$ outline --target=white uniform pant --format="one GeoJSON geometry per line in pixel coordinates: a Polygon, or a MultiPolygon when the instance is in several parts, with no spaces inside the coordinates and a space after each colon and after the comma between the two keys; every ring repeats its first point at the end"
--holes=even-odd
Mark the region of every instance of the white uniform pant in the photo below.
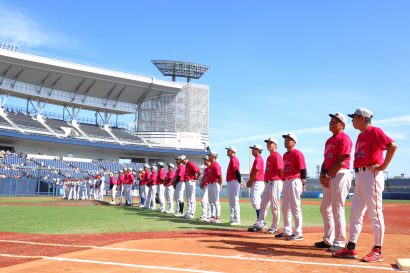
{"type": "Polygon", "coordinates": [[[260,209],[261,197],[264,190],[265,184],[265,182],[263,181],[254,181],[250,189],[250,197],[252,205],[255,210],[259,210],[260,209]]]}
{"type": "Polygon", "coordinates": [[[194,215],[195,215],[196,205],[196,181],[192,180],[188,180],[184,183],[186,183],[185,188],[185,192],[187,203],[187,214],[194,215]]]}
{"type": "Polygon", "coordinates": [[[271,208],[272,218],[271,230],[276,230],[279,228],[280,214],[280,199],[283,187],[283,180],[271,180],[266,183],[264,191],[262,197],[259,217],[256,226],[263,227],[264,225],[268,209],[271,208]]]}
{"type": "Polygon", "coordinates": [[[77,184],[75,187],[74,185],[74,200],[79,200],[80,196],[80,188],[77,184]]]}
{"type": "Polygon", "coordinates": [[[116,197],[117,191],[117,185],[113,185],[112,190],[112,203],[115,204],[116,197]]]}
{"type": "Polygon", "coordinates": [[[174,212],[174,189],[172,185],[171,186],[165,187],[165,195],[166,211],[169,212],[174,212]]]}
{"type": "Polygon", "coordinates": [[[63,198],[67,198],[68,200],[69,193],[69,189],[68,185],[64,184],[63,187],[63,191],[64,195],[63,193],[63,198]]]}
{"type": "Polygon", "coordinates": [[[104,190],[105,184],[103,181],[100,185],[99,190],[99,195],[98,200],[103,201],[104,195],[104,190]]]}
{"type": "Polygon", "coordinates": [[[158,186],[157,184],[157,190],[159,199],[160,211],[164,211],[165,210],[164,206],[165,208],[165,199],[164,192],[165,188],[163,184],[159,184],[158,186]]]}
{"type": "Polygon", "coordinates": [[[132,185],[128,184],[123,184],[124,194],[125,199],[129,206],[130,205],[132,204],[132,200],[131,191],[132,185]]]}
{"type": "Polygon", "coordinates": [[[154,210],[156,206],[156,200],[157,186],[155,185],[151,185],[153,186],[149,186],[148,195],[147,201],[145,205],[145,208],[152,210],[154,210]]]}
{"type": "Polygon", "coordinates": [[[298,178],[290,180],[285,180],[283,183],[283,196],[282,207],[284,222],[284,233],[287,235],[291,235],[293,234],[297,236],[302,236],[302,225],[303,217],[302,219],[301,201],[300,197],[302,193],[303,187],[301,180],[298,178]],[[291,228],[292,218],[292,214],[295,222],[295,227],[292,233],[292,226],[291,228]]]}
{"type": "Polygon", "coordinates": [[[221,212],[221,208],[219,200],[220,187],[219,183],[210,183],[208,186],[208,197],[211,210],[211,217],[219,217],[220,219],[221,212]]]}
{"type": "Polygon", "coordinates": [[[384,190],[384,177],[383,172],[377,172],[361,171],[356,173],[355,188],[350,217],[350,237],[349,241],[356,243],[360,234],[362,227],[363,217],[367,208],[367,215],[372,224],[374,235],[374,241],[376,246],[382,246],[383,244],[385,227],[384,222],[384,218],[382,210],[382,193],[384,190]]]}
{"type": "Polygon", "coordinates": [[[184,202],[184,198],[185,182],[178,182],[175,189],[174,193],[174,197],[176,204],[177,214],[179,211],[179,202],[184,202]]]}
{"type": "Polygon", "coordinates": [[[74,186],[69,185],[71,186],[67,187],[69,188],[68,200],[73,200],[74,198],[74,186]]]}
{"type": "Polygon", "coordinates": [[[89,187],[87,182],[86,184],[82,186],[82,191],[81,196],[82,194],[81,199],[84,200],[88,200],[89,198],[88,194],[89,190],[89,187]]]}
{"type": "Polygon", "coordinates": [[[202,198],[201,202],[202,212],[201,218],[203,218],[207,219],[211,218],[211,210],[209,202],[208,187],[209,186],[207,186],[202,189],[202,198]]]}
{"type": "Polygon", "coordinates": [[[351,175],[349,169],[342,169],[335,176],[330,178],[329,188],[324,188],[323,197],[320,208],[324,224],[324,235],[323,239],[327,244],[342,247],[344,247],[346,243],[346,232],[345,209],[345,201],[351,186],[351,175]]]}
{"type": "Polygon", "coordinates": [[[230,213],[230,222],[235,222],[240,223],[240,206],[239,201],[240,185],[238,181],[237,180],[233,180],[228,182],[227,183],[228,197],[229,201],[230,213]]]}

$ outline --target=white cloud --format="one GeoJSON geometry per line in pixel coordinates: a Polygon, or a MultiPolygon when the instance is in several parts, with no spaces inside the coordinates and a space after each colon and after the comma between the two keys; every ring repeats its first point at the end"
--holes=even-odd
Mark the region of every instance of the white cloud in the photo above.
{"type": "Polygon", "coordinates": [[[3,42],[13,43],[22,46],[30,48],[45,47],[53,47],[65,45],[74,45],[79,42],[74,38],[52,30],[44,26],[43,22],[40,21],[22,11],[17,7],[5,4],[0,2],[0,41],[3,42]]]}
{"type": "MultiPolygon", "coordinates": [[[[259,140],[267,138],[271,136],[280,136],[288,132],[274,132],[269,134],[262,134],[231,139],[217,143],[213,143],[212,146],[216,146],[229,145],[239,143],[248,142],[256,140],[259,140]]],[[[378,126],[389,127],[395,127],[406,126],[410,125],[410,115],[404,115],[406,116],[401,116],[389,118],[384,119],[375,121],[374,124],[378,126]]],[[[291,131],[297,135],[296,136],[310,134],[308,135],[317,134],[323,134],[328,133],[328,126],[323,126],[321,127],[316,127],[293,130],[291,131]]],[[[391,137],[394,139],[402,139],[407,138],[405,134],[396,133],[391,137]]],[[[345,129],[349,130],[352,129],[352,124],[348,124],[345,129]]]]}

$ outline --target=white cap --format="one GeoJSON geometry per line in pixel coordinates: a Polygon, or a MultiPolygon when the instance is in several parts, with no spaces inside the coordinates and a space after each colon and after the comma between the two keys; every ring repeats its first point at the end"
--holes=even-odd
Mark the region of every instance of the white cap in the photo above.
{"type": "Polygon", "coordinates": [[[332,118],[336,118],[339,119],[342,123],[346,124],[347,120],[347,118],[341,113],[337,112],[334,114],[330,114],[328,115],[332,118]]]}
{"type": "Polygon", "coordinates": [[[123,173],[123,170],[118,171],[121,173],[123,173]]]}
{"type": "Polygon", "coordinates": [[[349,117],[353,118],[355,114],[356,115],[361,116],[368,118],[372,118],[373,117],[373,113],[369,110],[364,108],[359,108],[352,114],[348,114],[349,117]]]}
{"type": "Polygon", "coordinates": [[[251,149],[259,149],[257,150],[261,151],[263,150],[262,146],[258,144],[253,144],[255,145],[248,147],[251,149]]]}
{"type": "Polygon", "coordinates": [[[186,158],[186,156],[185,155],[181,155],[176,158],[174,159],[179,160],[185,160],[186,158]]]}
{"type": "Polygon", "coordinates": [[[130,167],[127,169],[130,171],[132,171],[132,168],[130,167]]]}
{"type": "Polygon", "coordinates": [[[158,162],[157,165],[161,167],[164,167],[166,165],[162,162],[158,162]]]}
{"type": "Polygon", "coordinates": [[[272,142],[276,144],[277,146],[278,144],[278,142],[276,138],[272,137],[269,138],[263,141],[266,143],[271,142],[272,142]]]}
{"type": "Polygon", "coordinates": [[[170,163],[167,165],[170,167],[175,168],[174,164],[170,163]]]}
{"type": "Polygon", "coordinates": [[[234,152],[235,154],[237,151],[236,147],[232,146],[228,146],[230,147],[224,148],[226,149],[234,152]]]}
{"type": "Polygon", "coordinates": [[[138,172],[141,172],[145,170],[141,168],[138,168],[138,172]]]}
{"type": "Polygon", "coordinates": [[[206,155],[201,159],[209,161],[207,160],[209,160],[209,156],[207,155],[206,155]]]}
{"type": "Polygon", "coordinates": [[[156,171],[157,169],[157,167],[153,165],[152,167],[151,165],[151,169],[156,171]]]}
{"type": "Polygon", "coordinates": [[[150,168],[149,164],[144,164],[144,168],[150,168]]]}
{"type": "Polygon", "coordinates": [[[297,142],[297,138],[295,134],[291,133],[289,133],[281,136],[284,138],[288,137],[292,139],[296,142],[297,142]]]}
{"type": "Polygon", "coordinates": [[[208,156],[212,156],[216,157],[219,155],[217,153],[213,151],[209,151],[208,156]]]}

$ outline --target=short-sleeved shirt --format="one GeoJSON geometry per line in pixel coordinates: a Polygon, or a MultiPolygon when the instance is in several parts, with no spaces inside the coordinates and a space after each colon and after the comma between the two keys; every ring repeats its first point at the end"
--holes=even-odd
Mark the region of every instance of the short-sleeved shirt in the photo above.
{"type": "Polygon", "coordinates": [[[175,176],[175,172],[173,169],[172,171],[168,171],[166,175],[165,180],[166,182],[164,186],[167,187],[171,186],[173,182],[173,180],[175,176]]]}
{"type": "Polygon", "coordinates": [[[134,175],[130,172],[126,174],[125,175],[125,179],[124,184],[132,185],[135,179],[134,175]]]}
{"type": "Polygon", "coordinates": [[[350,163],[352,146],[352,142],[350,138],[347,134],[343,132],[339,132],[338,134],[334,135],[327,140],[325,145],[324,158],[324,169],[326,170],[330,169],[332,165],[333,165],[337,162],[338,158],[344,155],[348,155],[348,158],[344,160],[342,168],[346,169],[350,169],[350,163]]]}
{"type": "Polygon", "coordinates": [[[150,179],[151,174],[149,170],[147,170],[146,172],[145,170],[144,176],[142,181],[143,183],[143,185],[147,185],[150,179]]]}
{"type": "Polygon", "coordinates": [[[366,130],[358,135],[355,148],[354,163],[354,168],[365,167],[370,166],[368,165],[378,164],[382,165],[384,162],[383,151],[386,150],[388,145],[394,141],[389,137],[379,128],[371,126],[368,126],[366,130]]]}
{"type": "Polygon", "coordinates": [[[202,183],[201,183],[203,187],[206,187],[209,183],[209,177],[208,179],[209,173],[209,167],[205,167],[207,168],[204,168],[204,172],[202,178],[202,183]]]}
{"type": "Polygon", "coordinates": [[[118,177],[117,181],[117,185],[121,185],[124,184],[124,175],[122,174],[121,173],[118,177]]]}
{"type": "Polygon", "coordinates": [[[207,181],[209,184],[218,182],[218,177],[223,175],[222,174],[221,167],[218,162],[214,161],[208,168],[207,181]]]}
{"type": "Polygon", "coordinates": [[[289,180],[297,178],[300,178],[300,172],[302,169],[306,169],[306,165],[305,160],[303,155],[300,151],[296,149],[292,149],[292,150],[285,153],[284,153],[283,157],[284,167],[284,180],[289,180]]]}
{"type": "Polygon", "coordinates": [[[158,172],[156,183],[156,185],[158,185],[162,184],[165,178],[167,173],[166,172],[164,168],[160,168],[158,172]]]}
{"type": "Polygon", "coordinates": [[[264,181],[264,161],[261,155],[257,155],[259,156],[255,157],[251,171],[251,173],[257,170],[258,172],[256,178],[255,176],[255,181],[264,181]]]}
{"type": "Polygon", "coordinates": [[[185,166],[185,179],[186,181],[195,179],[196,178],[196,174],[200,172],[200,170],[196,164],[190,161],[189,160],[185,166]]]}
{"type": "Polygon", "coordinates": [[[158,174],[157,172],[151,172],[150,178],[151,182],[151,185],[156,185],[157,178],[158,174]]]}
{"type": "Polygon", "coordinates": [[[117,182],[114,176],[110,176],[110,185],[116,185],[117,183],[117,182]]]}
{"type": "Polygon", "coordinates": [[[176,174],[175,174],[177,178],[179,175],[180,179],[180,182],[185,182],[185,172],[186,168],[184,164],[180,164],[177,169],[176,174]]]}
{"type": "Polygon", "coordinates": [[[264,180],[266,181],[275,180],[280,180],[282,179],[280,171],[283,170],[284,165],[283,164],[283,160],[281,155],[276,151],[275,150],[274,154],[268,156],[266,163],[265,174],[264,180]]]}
{"type": "Polygon", "coordinates": [[[230,161],[227,169],[226,180],[227,182],[236,181],[237,179],[235,173],[240,171],[240,164],[238,158],[235,156],[234,156],[230,158],[230,161]]]}

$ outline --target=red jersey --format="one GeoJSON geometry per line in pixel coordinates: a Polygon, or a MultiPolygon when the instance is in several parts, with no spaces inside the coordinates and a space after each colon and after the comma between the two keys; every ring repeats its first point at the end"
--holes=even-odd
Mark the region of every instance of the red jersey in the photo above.
{"type": "Polygon", "coordinates": [[[156,185],[157,179],[158,174],[157,173],[156,171],[153,171],[150,176],[150,180],[149,185],[156,185]]]}
{"type": "Polygon", "coordinates": [[[384,161],[383,151],[386,150],[388,145],[394,141],[389,137],[379,128],[371,126],[368,126],[366,130],[358,135],[355,148],[354,168],[365,167],[370,166],[368,165],[378,164],[382,165],[384,161]]]}
{"type": "Polygon", "coordinates": [[[255,159],[253,163],[252,170],[251,168],[251,173],[257,170],[258,172],[255,178],[255,181],[264,181],[264,161],[261,155],[258,155],[255,159]]]}
{"type": "Polygon", "coordinates": [[[277,180],[281,180],[282,178],[280,174],[280,170],[284,170],[283,169],[284,166],[282,157],[276,150],[273,155],[269,155],[266,162],[266,167],[265,172],[264,181],[277,180]]]}
{"type": "Polygon", "coordinates": [[[132,185],[135,179],[134,174],[133,176],[132,172],[128,172],[130,173],[125,174],[125,177],[124,184],[127,184],[132,185]]]}
{"type": "Polygon", "coordinates": [[[182,164],[178,165],[178,167],[175,175],[176,175],[177,178],[179,175],[180,179],[180,182],[185,182],[185,169],[186,169],[184,164],[182,164]]]}
{"type": "Polygon", "coordinates": [[[189,160],[185,166],[185,181],[192,180],[196,179],[197,173],[200,173],[200,170],[196,164],[190,161],[189,160]]]}
{"type": "Polygon", "coordinates": [[[110,185],[116,185],[117,183],[117,181],[116,181],[114,176],[110,176],[109,179],[110,177],[110,185]]]}
{"type": "Polygon", "coordinates": [[[205,167],[207,168],[204,168],[204,172],[203,174],[201,186],[204,187],[206,187],[209,183],[209,167],[205,167]]]}
{"type": "MultiPolygon", "coordinates": [[[[240,165],[239,161],[236,156],[234,156],[230,158],[230,161],[227,169],[226,180],[227,182],[236,181],[237,179],[235,174],[237,170],[239,173],[240,169],[240,165]]],[[[237,181],[240,182],[242,181],[237,181]]]]}
{"type": "Polygon", "coordinates": [[[214,161],[207,169],[208,169],[207,180],[208,184],[217,183],[218,181],[218,177],[221,176],[222,176],[221,167],[218,162],[214,161]]]}
{"type": "Polygon", "coordinates": [[[283,157],[284,167],[284,180],[289,180],[297,178],[300,178],[300,172],[302,169],[306,169],[306,165],[305,160],[303,155],[299,150],[295,149],[292,150],[287,152],[286,152],[283,157]]]}
{"type": "Polygon", "coordinates": [[[157,185],[163,184],[164,180],[165,179],[167,174],[164,168],[160,168],[158,172],[156,184],[157,185]]]}
{"type": "Polygon", "coordinates": [[[346,169],[350,169],[350,160],[351,156],[352,142],[349,136],[343,132],[341,132],[336,135],[334,135],[327,140],[325,145],[324,158],[324,169],[327,170],[337,161],[340,156],[344,155],[348,155],[348,158],[344,162],[342,168],[346,169]]]}
{"type": "Polygon", "coordinates": [[[148,185],[148,183],[150,179],[151,174],[149,170],[145,171],[142,181],[144,183],[141,185],[148,185]]]}
{"type": "Polygon", "coordinates": [[[121,185],[124,184],[125,176],[123,174],[119,174],[117,181],[117,185],[121,185]]]}
{"type": "Polygon", "coordinates": [[[173,184],[173,180],[175,176],[175,172],[173,169],[172,171],[168,171],[164,180],[165,182],[164,186],[167,187],[171,186],[173,184]]]}

